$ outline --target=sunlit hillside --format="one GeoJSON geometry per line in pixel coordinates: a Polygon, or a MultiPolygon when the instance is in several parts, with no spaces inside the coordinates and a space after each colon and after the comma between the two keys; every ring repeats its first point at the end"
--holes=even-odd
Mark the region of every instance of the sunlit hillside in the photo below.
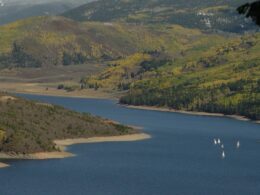
{"type": "Polygon", "coordinates": [[[111,62],[109,67],[99,75],[86,78],[85,83],[86,87],[107,88],[124,91],[128,90],[127,96],[121,98],[121,103],[137,105],[145,105],[169,107],[176,109],[180,109],[197,111],[218,112],[229,114],[241,114],[255,119],[259,119],[260,109],[259,111],[260,96],[259,92],[260,86],[260,75],[259,44],[260,38],[259,34],[245,36],[228,38],[221,40],[220,38],[215,45],[210,44],[201,38],[199,45],[191,45],[180,53],[182,54],[173,59],[161,52],[145,53],[141,53],[116,61],[111,62]]]}
{"type": "Polygon", "coordinates": [[[198,30],[187,29],[176,25],[140,25],[117,23],[109,23],[91,22],[81,23],[61,17],[37,17],[19,21],[0,27],[0,43],[2,46],[0,49],[0,63],[2,67],[11,66],[32,67],[60,65],[83,64],[86,62],[96,60],[113,60],[131,55],[137,52],[154,51],[162,51],[169,54],[173,57],[179,54],[183,50],[196,45],[198,48],[202,45],[211,45],[218,44],[218,39],[221,43],[224,37],[217,35],[209,35],[203,34],[198,30]],[[213,37],[214,41],[210,41],[213,37]]]}

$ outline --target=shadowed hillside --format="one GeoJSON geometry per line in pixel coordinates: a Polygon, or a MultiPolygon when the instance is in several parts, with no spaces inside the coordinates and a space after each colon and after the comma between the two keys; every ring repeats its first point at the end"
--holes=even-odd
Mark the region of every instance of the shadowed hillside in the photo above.
{"type": "Polygon", "coordinates": [[[53,1],[49,0],[39,0],[35,1],[29,0],[0,0],[0,25],[6,24],[17,20],[35,16],[42,16],[55,15],[60,14],[84,3],[89,2],[85,0],[77,0],[73,1],[65,0],[57,0],[53,1]]]}
{"type": "Polygon", "coordinates": [[[138,0],[100,0],[100,1],[89,3],[64,13],[63,15],[79,21],[100,21],[104,22],[117,21],[122,21],[130,23],[136,23],[141,24],[146,23],[167,23],[178,24],[190,28],[197,28],[205,30],[236,32],[243,32],[251,29],[255,29],[251,22],[246,20],[242,17],[238,16],[235,10],[237,7],[245,2],[244,0],[190,0],[186,1],[180,0],[138,0]]]}

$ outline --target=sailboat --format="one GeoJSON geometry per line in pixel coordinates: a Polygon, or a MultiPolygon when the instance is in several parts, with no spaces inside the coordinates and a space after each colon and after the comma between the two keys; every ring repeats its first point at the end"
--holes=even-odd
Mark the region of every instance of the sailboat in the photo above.
{"type": "Polygon", "coordinates": [[[217,141],[214,137],[214,139],[213,142],[214,140],[214,145],[217,145],[217,141]]]}
{"type": "Polygon", "coordinates": [[[217,142],[218,142],[219,145],[221,142],[219,138],[217,142]]]}
{"type": "Polygon", "coordinates": [[[225,157],[225,152],[223,150],[222,155],[222,159],[226,158],[225,157]]]}
{"type": "Polygon", "coordinates": [[[237,143],[236,147],[239,148],[240,148],[240,142],[238,140],[237,143]]]}
{"type": "Polygon", "coordinates": [[[224,144],[223,145],[222,143],[221,148],[224,149],[224,144]]]}

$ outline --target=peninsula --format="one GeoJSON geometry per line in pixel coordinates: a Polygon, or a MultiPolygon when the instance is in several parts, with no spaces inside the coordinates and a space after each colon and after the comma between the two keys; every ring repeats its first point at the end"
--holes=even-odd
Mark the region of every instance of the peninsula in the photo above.
{"type": "MultiPolygon", "coordinates": [[[[134,128],[122,125],[112,121],[103,119],[99,117],[93,116],[87,113],[79,113],[66,109],[62,107],[40,102],[32,101],[27,100],[4,93],[0,93],[0,161],[4,159],[50,159],[70,157],[75,156],[67,151],[66,150],[65,146],[80,143],[100,142],[109,141],[134,141],[151,138],[150,136],[141,132],[134,128]]],[[[3,163],[0,163],[1,168],[9,166],[3,163]]]]}

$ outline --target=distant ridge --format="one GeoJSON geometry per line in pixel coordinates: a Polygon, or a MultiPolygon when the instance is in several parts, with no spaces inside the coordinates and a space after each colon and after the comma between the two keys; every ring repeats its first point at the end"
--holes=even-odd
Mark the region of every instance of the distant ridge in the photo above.
{"type": "Polygon", "coordinates": [[[197,28],[205,30],[233,32],[242,32],[254,29],[254,25],[250,21],[246,20],[242,17],[239,17],[235,11],[238,6],[244,3],[244,0],[220,0],[216,1],[212,0],[189,0],[185,1],[181,0],[140,0],[100,0],[98,1],[89,3],[68,11],[63,14],[63,16],[71,18],[78,21],[100,21],[104,22],[113,21],[120,21],[143,24],[158,23],[165,23],[178,24],[190,28],[197,28]]]}
{"type": "Polygon", "coordinates": [[[57,15],[76,7],[84,3],[92,1],[90,0],[76,0],[72,1],[66,0],[53,0],[55,1],[47,0],[39,0],[35,1],[31,0],[0,0],[0,25],[6,24],[17,20],[24,19],[30,17],[36,16],[40,16],[57,15]]]}

